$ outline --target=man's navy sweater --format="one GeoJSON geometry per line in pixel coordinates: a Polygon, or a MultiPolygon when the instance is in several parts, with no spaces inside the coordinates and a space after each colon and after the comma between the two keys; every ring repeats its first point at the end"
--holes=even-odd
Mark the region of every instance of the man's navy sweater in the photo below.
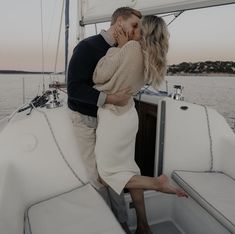
{"type": "Polygon", "coordinates": [[[103,36],[99,34],[85,39],[78,44],[75,48],[69,64],[67,80],[68,102],[68,107],[74,111],[78,111],[82,114],[97,117],[97,103],[99,96],[100,92],[92,87],[94,84],[92,79],[95,68],[99,60],[105,55],[107,51],[111,46],[104,40],[103,36]]]}

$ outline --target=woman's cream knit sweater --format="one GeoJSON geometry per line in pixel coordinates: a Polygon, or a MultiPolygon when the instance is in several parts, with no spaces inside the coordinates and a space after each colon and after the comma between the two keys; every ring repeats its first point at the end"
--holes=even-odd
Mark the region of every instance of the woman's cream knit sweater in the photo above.
{"type": "MultiPolygon", "coordinates": [[[[132,88],[132,92],[135,93],[140,90],[140,88],[144,86],[144,66],[143,55],[141,47],[138,41],[129,41],[121,48],[110,48],[105,56],[101,58],[97,65],[93,75],[93,80],[95,84],[95,88],[100,91],[103,91],[108,94],[112,94],[116,92],[121,89],[125,88],[129,86],[132,88]]],[[[113,111],[119,115],[123,113],[129,109],[134,103],[133,98],[130,98],[128,104],[123,107],[111,105],[112,104],[105,104],[104,107],[109,109],[113,111]]]]}

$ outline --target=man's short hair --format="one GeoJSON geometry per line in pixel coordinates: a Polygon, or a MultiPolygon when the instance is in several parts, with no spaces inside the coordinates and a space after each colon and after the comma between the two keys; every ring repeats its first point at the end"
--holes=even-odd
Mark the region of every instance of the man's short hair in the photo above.
{"type": "Polygon", "coordinates": [[[121,7],[117,9],[116,9],[112,15],[111,21],[111,25],[115,24],[117,20],[118,17],[121,16],[125,19],[129,18],[130,17],[132,16],[130,15],[134,15],[141,19],[142,17],[142,16],[141,12],[132,8],[128,7],[121,7]]]}

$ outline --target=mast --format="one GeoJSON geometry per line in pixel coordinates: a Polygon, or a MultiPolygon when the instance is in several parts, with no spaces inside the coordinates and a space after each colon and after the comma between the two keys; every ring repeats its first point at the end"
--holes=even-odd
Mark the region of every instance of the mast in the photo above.
{"type": "MultiPolygon", "coordinates": [[[[71,1],[67,0],[66,0],[65,5],[65,77],[67,77],[67,73],[68,57],[68,48],[69,32],[69,2],[71,1]]],[[[65,78],[65,83],[67,80],[67,78],[65,78]]]]}

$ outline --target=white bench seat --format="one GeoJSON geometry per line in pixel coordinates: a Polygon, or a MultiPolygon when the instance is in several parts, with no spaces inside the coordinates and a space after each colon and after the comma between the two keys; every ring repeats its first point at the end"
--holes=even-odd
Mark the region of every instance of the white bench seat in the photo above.
{"type": "Polygon", "coordinates": [[[95,190],[92,186],[88,184],[74,190],[38,203],[31,206],[28,210],[26,215],[28,224],[27,232],[31,234],[79,234],[77,233],[86,234],[95,234],[99,233],[106,234],[123,234],[124,232],[120,225],[103,199],[95,190]]]}
{"type": "Polygon", "coordinates": [[[173,171],[172,176],[173,180],[181,187],[195,200],[214,217],[226,228],[232,233],[235,233],[235,180],[221,172],[203,172],[181,171],[173,171]]]}

